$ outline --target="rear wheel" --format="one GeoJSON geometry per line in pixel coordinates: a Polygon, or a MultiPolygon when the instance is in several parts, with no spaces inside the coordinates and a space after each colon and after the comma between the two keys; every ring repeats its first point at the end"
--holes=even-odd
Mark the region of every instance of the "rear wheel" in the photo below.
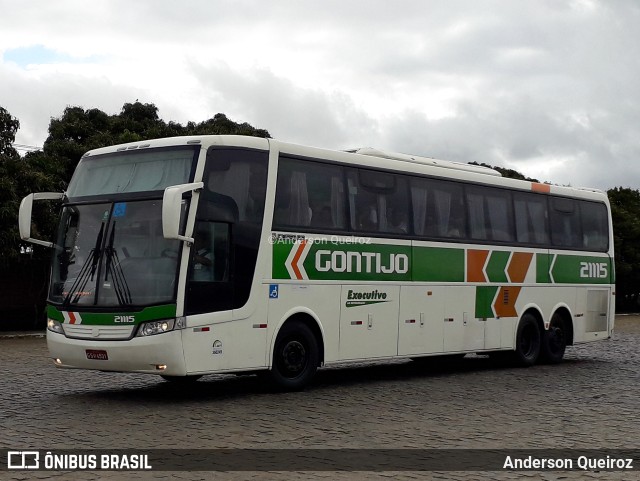
{"type": "Polygon", "coordinates": [[[273,364],[270,373],[271,379],[278,388],[286,390],[299,390],[304,388],[315,374],[319,361],[319,353],[317,341],[311,329],[301,322],[293,321],[283,326],[276,340],[273,357],[273,364]]]}
{"type": "Polygon", "coordinates": [[[567,343],[567,338],[562,317],[556,313],[552,317],[549,329],[542,333],[542,339],[540,357],[543,362],[551,364],[555,364],[561,362],[564,356],[567,343]]]}
{"type": "Polygon", "coordinates": [[[512,355],[516,364],[526,367],[533,365],[537,361],[540,354],[541,346],[541,332],[536,318],[532,315],[528,314],[523,315],[518,325],[516,340],[516,346],[515,351],[512,355]]]}

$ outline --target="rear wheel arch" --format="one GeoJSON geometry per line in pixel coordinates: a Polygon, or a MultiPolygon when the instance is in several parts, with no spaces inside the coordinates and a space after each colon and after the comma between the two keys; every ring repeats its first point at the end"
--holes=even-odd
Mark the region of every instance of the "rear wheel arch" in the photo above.
{"type": "Polygon", "coordinates": [[[566,335],[566,345],[573,345],[574,339],[574,332],[573,325],[572,316],[568,308],[564,306],[561,306],[556,309],[551,317],[550,322],[550,326],[557,322],[562,322],[561,326],[566,335]]]}
{"type": "Polygon", "coordinates": [[[544,323],[543,319],[544,319],[542,312],[535,306],[530,306],[525,310],[521,316],[519,321],[526,315],[530,315],[534,317],[537,323],[541,333],[544,331],[544,323]]]}
{"type": "Polygon", "coordinates": [[[566,307],[559,307],[553,314],[549,322],[549,326],[547,330],[543,332],[540,360],[544,363],[555,364],[562,362],[565,352],[566,346],[573,341],[573,332],[571,319],[571,315],[566,307]]]}

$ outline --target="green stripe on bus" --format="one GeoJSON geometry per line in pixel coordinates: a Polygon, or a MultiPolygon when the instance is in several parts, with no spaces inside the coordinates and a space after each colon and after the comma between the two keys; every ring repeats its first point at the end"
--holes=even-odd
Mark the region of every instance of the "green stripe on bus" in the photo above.
{"type": "MultiPolygon", "coordinates": [[[[167,319],[176,317],[176,304],[163,305],[148,307],[138,311],[115,311],[107,313],[103,312],[85,312],[79,311],[73,308],[69,311],[80,314],[81,319],[81,323],[87,325],[116,325],[115,317],[127,317],[132,316],[136,321],[126,323],[136,325],[142,322],[154,320],[167,319]]],[[[49,305],[47,309],[47,314],[49,318],[63,323],[64,317],[63,312],[54,306],[49,305]]]]}
{"type": "Polygon", "coordinates": [[[414,247],[412,263],[413,274],[412,279],[416,281],[443,282],[464,282],[465,278],[465,249],[453,248],[414,247]]]}
{"type": "Polygon", "coordinates": [[[537,253],[536,256],[536,282],[540,284],[546,284],[551,283],[551,279],[549,273],[551,260],[553,256],[545,253],[537,253]]]}
{"type": "MultiPolygon", "coordinates": [[[[306,244],[284,240],[273,244],[272,279],[325,280],[448,282],[465,283],[466,253],[464,248],[415,246],[384,244],[358,244],[307,239],[306,244]]],[[[613,282],[613,265],[609,257],[603,256],[536,253],[535,262],[536,284],[608,284],[613,282]]],[[[511,254],[519,250],[491,250],[484,269],[487,283],[510,284],[506,271],[511,254]]]]}
{"type": "Polygon", "coordinates": [[[494,282],[507,283],[508,281],[505,270],[511,253],[508,251],[493,251],[487,264],[486,271],[489,282],[494,282]]]}
{"type": "Polygon", "coordinates": [[[555,283],[564,284],[607,284],[611,283],[612,264],[609,257],[601,257],[577,255],[567,255],[557,254],[551,268],[551,275],[555,283]]]}
{"type": "Polygon", "coordinates": [[[349,245],[331,242],[314,242],[309,251],[303,263],[304,268],[309,278],[316,280],[358,280],[411,281],[410,267],[411,247],[394,245],[376,244],[349,245]]]}
{"type": "Polygon", "coordinates": [[[282,243],[277,243],[273,244],[272,255],[273,255],[272,266],[272,279],[290,279],[286,266],[286,261],[294,245],[293,243],[282,243]]]}
{"type": "Polygon", "coordinates": [[[499,286],[476,286],[475,318],[491,318],[495,317],[493,310],[493,301],[499,286]]]}

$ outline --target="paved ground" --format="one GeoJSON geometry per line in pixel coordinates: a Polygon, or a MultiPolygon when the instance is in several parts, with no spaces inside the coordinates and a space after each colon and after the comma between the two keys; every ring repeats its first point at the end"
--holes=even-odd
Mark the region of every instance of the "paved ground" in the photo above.
{"type": "MultiPolygon", "coordinates": [[[[45,340],[38,336],[0,338],[0,449],[229,448],[458,448],[532,449],[536,448],[615,449],[640,449],[640,317],[618,317],[615,340],[570,348],[563,364],[520,369],[493,365],[487,358],[474,357],[451,363],[437,363],[424,366],[408,361],[321,370],[314,384],[303,393],[266,393],[254,377],[207,376],[190,388],[178,388],[155,377],[55,369],[48,359],[45,340]]],[[[0,479],[254,479],[523,479],[639,479],[640,473],[600,472],[539,473],[417,472],[383,473],[343,472],[265,473],[159,472],[149,473],[85,472],[61,473],[0,471],[0,479]]]]}

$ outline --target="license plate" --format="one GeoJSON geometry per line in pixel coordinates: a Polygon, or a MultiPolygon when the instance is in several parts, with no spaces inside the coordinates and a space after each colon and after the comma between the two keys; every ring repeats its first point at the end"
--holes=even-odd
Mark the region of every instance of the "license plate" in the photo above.
{"type": "Polygon", "coordinates": [[[86,351],[86,355],[87,359],[94,360],[108,360],[108,356],[107,351],[103,350],[91,350],[87,349],[86,351]]]}

